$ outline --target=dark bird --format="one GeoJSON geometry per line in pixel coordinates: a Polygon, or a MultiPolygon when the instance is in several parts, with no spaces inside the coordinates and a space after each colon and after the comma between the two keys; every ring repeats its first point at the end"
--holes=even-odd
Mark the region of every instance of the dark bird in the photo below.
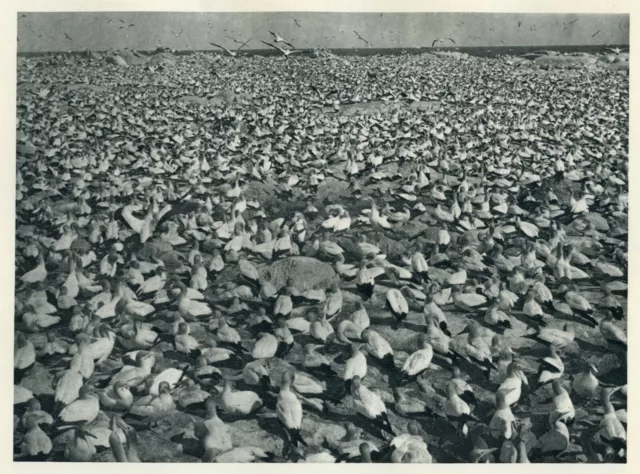
{"type": "Polygon", "coordinates": [[[25,14],[21,14],[18,18],[18,20],[23,19],[21,18],[25,18],[28,16],[25,14]]]}
{"type": "Polygon", "coordinates": [[[298,28],[301,28],[301,26],[298,20],[297,19],[293,19],[294,22],[298,28]]]}
{"type": "Polygon", "coordinates": [[[290,43],[288,42],[278,34],[271,31],[268,32],[274,37],[274,41],[275,43],[279,43],[281,42],[286,44],[292,48],[294,48],[294,46],[290,43]]]}
{"type": "Polygon", "coordinates": [[[176,38],[180,37],[184,30],[183,29],[178,33],[177,33],[173,31],[172,32],[176,38]]]}
{"type": "Polygon", "coordinates": [[[66,33],[64,33],[66,39],[70,41],[73,41],[71,37],[66,33]]]}
{"type": "Polygon", "coordinates": [[[519,20],[517,24],[520,29],[522,22],[520,21],[519,20]]]}
{"type": "Polygon", "coordinates": [[[353,30],[353,31],[358,38],[359,39],[364,42],[367,46],[370,46],[370,43],[360,35],[357,31],[353,30]]]}
{"type": "Polygon", "coordinates": [[[126,23],[124,20],[121,19],[117,20],[123,24],[127,24],[126,23]]]}
{"type": "Polygon", "coordinates": [[[578,19],[575,19],[571,21],[566,23],[563,23],[563,29],[565,29],[570,25],[578,21],[578,19]]]}
{"type": "Polygon", "coordinates": [[[435,39],[432,43],[432,48],[438,43],[442,43],[446,40],[448,40],[452,42],[454,44],[456,44],[454,40],[452,38],[448,38],[448,37],[446,38],[439,38],[435,39]]]}
{"type": "Polygon", "coordinates": [[[596,36],[600,33],[600,30],[597,31],[597,32],[592,35],[592,38],[596,36]]]}

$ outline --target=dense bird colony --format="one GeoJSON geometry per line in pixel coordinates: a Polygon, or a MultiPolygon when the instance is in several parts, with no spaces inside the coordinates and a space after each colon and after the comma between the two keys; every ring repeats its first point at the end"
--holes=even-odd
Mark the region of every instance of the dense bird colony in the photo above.
{"type": "Polygon", "coordinates": [[[141,53],[129,52],[141,65],[76,56],[45,56],[18,60],[14,447],[16,460],[236,462],[612,462],[626,459],[626,337],[629,73],[595,64],[578,70],[545,69],[513,58],[462,58],[419,55],[340,57],[326,53],[270,57],[161,54],[147,63],[141,53]]]}

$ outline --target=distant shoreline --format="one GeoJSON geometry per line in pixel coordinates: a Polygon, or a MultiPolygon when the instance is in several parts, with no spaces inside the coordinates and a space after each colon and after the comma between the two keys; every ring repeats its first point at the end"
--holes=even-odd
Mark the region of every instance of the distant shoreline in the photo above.
{"type": "MultiPolygon", "coordinates": [[[[576,53],[580,52],[593,53],[602,53],[611,48],[629,49],[630,45],[573,45],[567,46],[557,45],[555,46],[501,46],[481,47],[475,46],[471,47],[413,48],[398,48],[322,49],[337,55],[344,56],[358,56],[416,54],[429,53],[440,51],[467,53],[472,56],[485,57],[494,57],[507,54],[512,55],[520,55],[537,51],[557,51],[561,53],[576,53]]],[[[30,57],[45,56],[55,54],[84,54],[89,50],[79,51],[20,52],[16,52],[18,57],[30,57]]],[[[279,52],[266,49],[247,49],[242,56],[282,56],[279,52]]],[[[185,55],[197,53],[202,53],[226,55],[227,54],[217,49],[210,49],[206,50],[175,50],[174,55],[185,55]]],[[[314,49],[302,49],[304,55],[313,54],[314,49]]],[[[135,50],[142,53],[151,54],[156,50],[135,50]]],[[[97,52],[106,52],[102,50],[97,52]]]]}

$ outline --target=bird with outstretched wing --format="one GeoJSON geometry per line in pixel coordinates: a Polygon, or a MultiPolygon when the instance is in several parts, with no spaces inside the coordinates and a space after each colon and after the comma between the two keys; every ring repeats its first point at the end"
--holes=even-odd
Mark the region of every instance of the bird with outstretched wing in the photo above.
{"type": "Polygon", "coordinates": [[[456,43],[452,38],[445,37],[447,38],[439,38],[435,39],[432,43],[432,49],[438,43],[443,43],[447,40],[453,43],[453,44],[457,44],[456,43]]]}

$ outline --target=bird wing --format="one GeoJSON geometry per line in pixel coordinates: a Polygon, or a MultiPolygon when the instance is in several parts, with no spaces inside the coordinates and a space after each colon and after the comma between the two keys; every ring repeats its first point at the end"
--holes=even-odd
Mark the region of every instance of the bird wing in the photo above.
{"type": "Polygon", "coordinates": [[[239,51],[249,43],[253,38],[250,38],[240,46],[237,50],[238,51],[239,51]]]}
{"type": "Polygon", "coordinates": [[[122,216],[125,221],[131,228],[133,230],[137,233],[141,233],[144,223],[144,221],[136,217],[132,213],[133,210],[138,210],[137,206],[128,205],[130,206],[125,206],[122,210],[122,216]]]}
{"type": "Polygon", "coordinates": [[[226,48],[220,45],[219,45],[212,43],[208,43],[214,46],[224,50],[226,52],[230,54],[232,53],[226,48]]]}
{"type": "Polygon", "coordinates": [[[277,49],[281,51],[282,53],[282,49],[277,46],[267,42],[261,40],[261,42],[275,49],[277,49]]]}
{"type": "Polygon", "coordinates": [[[559,365],[558,361],[553,358],[549,357],[545,357],[541,362],[540,367],[540,373],[544,370],[549,371],[547,372],[559,373],[562,371],[560,366],[559,365]]]}

